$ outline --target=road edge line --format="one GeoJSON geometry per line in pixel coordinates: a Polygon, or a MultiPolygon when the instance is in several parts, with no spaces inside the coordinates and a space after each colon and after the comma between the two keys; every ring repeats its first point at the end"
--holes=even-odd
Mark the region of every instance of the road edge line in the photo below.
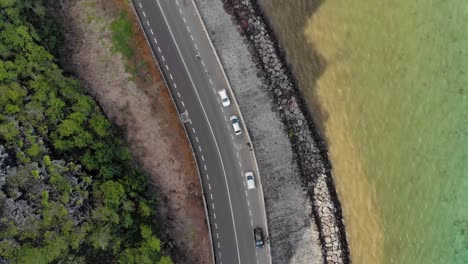
{"type": "MultiPolygon", "coordinates": [[[[197,161],[195,151],[194,153],[192,142],[188,134],[187,130],[185,126],[180,118],[178,118],[180,123],[183,128],[187,138],[190,143],[190,147],[194,161],[196,167],[202,193],[204,209],[205,213],[205,219],[207,223],[209,235],[210,242],[212,246],[211,247],[211,251],[212,263],[215,264],[214,242],[212,235],[211,223],[209,218],[209,214],[207,209],[207,205],[205,193],[201,177],[200,168],[197,161]]],[[[137,12],[134,3],[135,0],[131,0],[133,10],[136,17],[137,17],[138,23],[147,43],[157,67],[158,67],[164,82],[171,96],[171,100],[177,110],[178,115],[179,114],[179,110],[176,103],[175,104],[174,96],[165,77],[158,61],[151,46],[151,43],[146,35],[137,12]]]]}

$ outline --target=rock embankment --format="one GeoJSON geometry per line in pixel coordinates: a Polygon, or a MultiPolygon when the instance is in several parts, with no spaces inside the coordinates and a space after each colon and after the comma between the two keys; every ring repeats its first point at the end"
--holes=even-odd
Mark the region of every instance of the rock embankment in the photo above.
{"type": "Polygon", "coordinates": [[[334,187],[326,150],[323,141],[315,128],[293,78],[279,49],[273,34],[256,3],[246,0],[223,0],[225,9],[229,14],[233,15],[238,23],[240,32],[245,35],[250,45],[250,50],[256,60],[255,62],[264,78],[265,85],[273,98],[275,106],[287,130],[303,176],[306,181],[308,191],[313,201],[313,212],[318,224],[324,259],[326,263],[350,263],[349,255],[340,206],[334,187]]]}

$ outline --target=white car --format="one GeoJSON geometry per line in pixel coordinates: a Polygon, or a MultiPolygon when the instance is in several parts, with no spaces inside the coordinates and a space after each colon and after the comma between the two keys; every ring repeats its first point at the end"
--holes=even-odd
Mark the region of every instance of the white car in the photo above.
{"type": "Polygon", "coordinates": [[[247,172],[246,171],[245,176],[247,187],[248,190],[251,190],[256,188],[256,186],[253,172],[247,172]]]}
{"type": "Polygon", "coordinates": [[[230,119],[232,126],[234,130],[234,132],[236,135],[240,135],[242,132],[240,125],[240,123],[237,117],[237,116],[234,115],[230,117],[230,119]]]}
{"type": "Polygon", "coordinates": [[[227,91],[224,89],[220,89],[222,90],[218,90],[218,95],[219,95],[222,102],[222,104],[225,108],[226,107],[230,105],[230,100],[228,96],[227,91]]]}

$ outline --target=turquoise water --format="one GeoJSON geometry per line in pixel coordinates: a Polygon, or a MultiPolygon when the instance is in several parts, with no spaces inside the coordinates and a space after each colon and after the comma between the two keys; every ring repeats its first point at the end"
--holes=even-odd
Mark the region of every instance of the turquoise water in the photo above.
{"type": "Polygon", "coordinates": [[[308,102],[326,137],[338,192],[343,208],[353,263],[468,263],[468,23],[468,1],[416,1],[326,0],[316,7],[308,0],[285,1],[263,0],[264,7],[273,24],[308,102]],[[318,67],[320,59],[322,67],[318,67]]]}

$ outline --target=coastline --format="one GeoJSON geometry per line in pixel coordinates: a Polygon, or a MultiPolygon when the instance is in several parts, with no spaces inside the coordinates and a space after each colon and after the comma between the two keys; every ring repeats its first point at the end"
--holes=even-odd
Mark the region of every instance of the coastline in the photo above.
{"type": "Polygon", "coordinates": [[[223,0],[226,12],[232,15],[240,28],[241,34],[245,36],[252,48],[250,49],[258,67],[264,73],[265,81],[269,87],[271,94],[278,109],[281,119],[289,132],[290,138],[302,176],[304,177],[308,192],[313,201],[313,212],[318,228],[325,263],[351,263],[341,205],[336,192],[327,151],[325,143],[299,90],[297,82],[292,73],[283,52],[281,50],[273,30],[260,5],[255,1],[246,0],[242,1],[237,0],[229,1],[223,0]]]}

